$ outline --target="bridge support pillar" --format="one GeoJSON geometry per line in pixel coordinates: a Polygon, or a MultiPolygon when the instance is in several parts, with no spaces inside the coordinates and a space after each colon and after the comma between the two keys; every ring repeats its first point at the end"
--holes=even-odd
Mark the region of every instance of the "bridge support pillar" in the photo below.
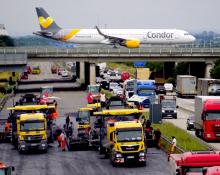
{"type": "Polygon", "coordinates": [[[85,83],[85,63],[84,62],[80,62],[79,65],[79,78],[81,83],[85,83]]]}
{"type": "Polygon", "coordinates": [[[76,64],[76,76],[79,80],[80,76],[80,62],[77,61],[76,64]]]}
{"type": "Polygon", "coordinates": [[[96,64],[94,63],[90,63],[90,84],[92,85],[96,84],[96,64]]]}
{"type": "Polygon", "coordinates": [[[210,78],[210,71],[213,67],[213,62],[206,62],[205,73],[205,78],[210,78]]]}

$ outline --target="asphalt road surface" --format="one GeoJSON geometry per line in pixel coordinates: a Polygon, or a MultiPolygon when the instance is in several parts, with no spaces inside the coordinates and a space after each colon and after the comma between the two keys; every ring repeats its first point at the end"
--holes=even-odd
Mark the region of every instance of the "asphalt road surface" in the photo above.
{"type": "MultiPolygon", "coordinates": [[[[20,155],[17,150],[15,150],[11,144],[3,143],[5,144],[0,144],[0,161],[3,161],[10,165],[15,167],[15,174],[18,175],[71,175],[69,174],[78,175],[111,175],[115,174],[120,175],[141,175],[145,174],[152,175],[170,175],[170,168],[168,163],[166,154],[163,151],[152,148],[149,148],[147,155],[148,158],[146,167],[127,166],[117,167],[113,167],[110,163],[109,159],[104,159],[103,155],[99,155],[98,151],[76,151],[64,152],[60,151],[57,147],[58,143],[51,144],[48,153],[44,154],[36,154],[32,153],[28,154],[20,155]]],[[[60,117],[57,121],[58,124],[64,124],[66,114],[74,113],[78,108],[86,105],[86,92],[58,92],[54,94],[62,99],[58,101],[58,108],[60,117]]],[[[5,107],[0,114],[0,117],[7,118],[8,112],[5,107]]],[[[6,106],[12,106],[13,98],[12,98],[7,102],[6,106]]],[[[14,97],[14,102],[19,98],[19,94],[14,97]]]]}

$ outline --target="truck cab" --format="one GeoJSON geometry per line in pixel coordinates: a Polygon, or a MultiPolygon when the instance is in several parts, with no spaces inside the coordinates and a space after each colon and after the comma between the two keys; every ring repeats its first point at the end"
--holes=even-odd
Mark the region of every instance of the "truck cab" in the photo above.
{"type": "Polygon", "coordinates": [[[13,172],[15,168],[10,166],[8,166],[4,163],[0,161],[0,175],[12,175],[12,171],[13,172]]]}
{"type": "Polygon", "coordinates": [[[146,149],[144,139],[144,134],[142,125],[139,119],[143,111],[136,109],[115,109],[111,110],[104,110],[101,112],[97,112],[93,114],[96,115],[101,116],[101,122],[99,137],[100,135],[100,144],[99,149],[100,153],[104,153],[106,156],[110,156],[110,159],[113,165],[123,164],[128,163],[138,163],[144,165],[146,164],[146,149]]]}
{"type": "Polygon", "coordinates": [[[215,96],[196,96],[195,101],[195,123],[194,121],[195,129],[195,134],[200,137],[201,137],[205,140],[220,140],[220,102],[219,97],[215,96]]]}
{"type": "Polygon", "coordinates": [[[109,122],[107,125],[107,136],[108,142],[111,146],[110,153],[110,159],[113,165],[116,164],[127,163],[134,162],[146,165],[146,153],[144,141],[144,134],[142,126],[140,122],[138,121],[122,121],[120,122],[114,122],[116,123],[109,122]]]}
{"type": "Polygon", "coordinates": [[[187,152],[180,154],[171,154],[168,159],[169,161],[171,173],[173,175],[202,175],[203,172],[205,167],[219,166],[220,164],[220,156],[219,151],[202,151],[200,152],[187,152]]]}
{"type": "Polygon", "coordinates": [[[58,116],[58,114],[55,106],[39,105],[28,105],[26,106],[16,106],[8,108],[6,109],[9,110],[10,110],[9,118],[8,118],[9,120],[12,124],[12,142],[17,148],[18,141],[17,143],[18,139],[17,122],[22,114],[34,114],[43,113],[46,119],[47,125],[47,130],[46,135],[47,133],[47,139],[48,143],[49,143],[53,142],[54,138],[54,132],[53,134],[54,126],[54,121],[58,116]]]}
{"type": "Polygon", "coordinates": [[[41,113],[36,113],[34,114],[21,114],[19,118],[18,117],[16,121],[17,133],[17,138],[18,150],[20,153],[26,151],[36,149],[40,150],[44,152],[47,152],[47,124],[46,117],[41,113]]]}
{"type": "Polygon", "coordinates": [[[138,80],[137,83],[137,95],[141,97],[146,97],[146,100],[144,100],[142,105],[145,107],[148,107],[151,102],[155,96],[155,88],[156,90],[155,80],[138,80]]]}

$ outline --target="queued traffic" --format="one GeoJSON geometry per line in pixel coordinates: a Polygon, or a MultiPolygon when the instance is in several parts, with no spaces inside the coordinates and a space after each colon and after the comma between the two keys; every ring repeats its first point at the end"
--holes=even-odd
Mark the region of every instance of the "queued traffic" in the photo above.
{"type": "MultiPolygon", "coordinates": [[[[0,120],[0,137],[1,141],[12,143],[19,153],[23,154],[31,152],[40,153],[47,153],[53,143],[58,143],[59,150],[64,151],[93,150],[104,157],[109,159],[113,167],[121,165],[134,165],[139,167],[146,166],[150,155],[147,151],[149,147],[153,147],[160,148],[160,143],[162,134],[159,129],[153,128],[151,122],[146,114],[153,103],[161,105],[161,118],[172,118],[177,119],[177,98],[174,92],[174,88],[171,83],[167,83],[157,86],[155,80],[145,79],[150,70],[144,68],[137,69],[136,78],[132,79],[128,72],[121,72],[113,70],[100,70],[100,77],[95,85],[88,85],[86,98],[87,100],[87,105],[79,107],[77,111],[73,111],[74,115],[70,114],[66,116],[65,124],[62,126],[56,122],[59,118],[59,114],[58,107],[60,98],[53,95],[53,86],[42,86],[40,94],[25,94],[21,96],[19,100],[15,102],[13,106],[7,108],[9,112],[9,116],[7,120],[0,120]]],[[[171,151],[168,155],[168,159],[172,174],[187,175],[195,173],[207,175],[219,170],[220,162],[220,155],[218,151],[206,151],[188,152],[180,154],[174,154],[177,144],[173,137],[171,151]],[[213,161],[207,164],[207,160],[213,161]]],[[[204,117],[209,117],[205,113],[215,113],[218,109],[218,98],[214,98],[210,96],[209,98],[196,97],[196,101],[198,113],[204,112],[204,117]]],[[[195,131],[199,137],[205,136],[205,140],[211,140],[216,135],[201,129],[195,131]],[[201,130],[206,132],[201,134],[201,130]]],[[[6,174],[11,174],[15,167],[6,166],[3,162],[0,171],[6,174]]],[[[62,75],[66,76],[65,70],[52,65],[50,72],[62,75]]],[[[196,129],[195,120],[195,116],[193,122],[189,121],[189,129],[196,129]]],[[[214,121],[208,122],[202,124],[205,126],[214,121]]],[[[215,124],[219,124],[217,120],[215,124]]]]}

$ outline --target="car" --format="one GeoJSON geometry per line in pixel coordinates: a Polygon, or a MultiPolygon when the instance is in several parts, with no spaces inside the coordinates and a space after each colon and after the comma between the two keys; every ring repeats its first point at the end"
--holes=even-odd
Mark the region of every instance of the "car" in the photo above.
{"type": "Polygon", "coordinates": [[[58,69],[58,75],[61,75],[61,72],[64,71],[65,71],[65,69],[60,67],[58,69]]]}
{"type": "Polygon", "coordinates": [[[57,72],[57,66],[56,65],[52,65],[51,69],[51,73],[54,74],[58,73],[57,72]]]}
{"type": "Polygon", "coordinates": [[[114,82],[110,82],[109,87],[109,91],[113,91],[113,89],[118,87],[120,85],[118,83],[114,82]]]}
{"type": "Polygon", "coordinates": [[[64,77],[68,77],[69,76],[69,72],[65,70],[63,71],[61,71],[61,76],[64,77]]]}
{"type": "Polygon", "coordinates": [[[193,114],[191,117],[190,115],[187,119],[186,126],[187,126],[187,130],[193,130],[194,128],[194,120],[195,118],[193,114]]]}
{"type": "Polygon", "coordinates": [[[171,83],[165,83],[164,85],[166,92],[173,92],[173,84],[171,83]]]}
{"type": "Polygon", "coordinates": [[[40,66],[33,66],[32,69],[32,74],[40,74],[41,72],[40,66]]]}
{"type": "Polygon", "coordinates": [[[109,81],[107,80],[103,80],[100,82],[100,86],[102,89],[109,90],[109,81]]]}
{"type": "Polygon", "coordinates": [[[123,94],[123,90],[120,86],[116,86],[113,90],[113,94],[115,95],[122,96],[123,94]]]}
{"type": "Polygon", "coordinates": [[[164,86],[157,86],[156,91],[157,96],[158,94],[162,94],[166,95],[166,90],[164,86]]]}
{"type": "Polygon", "coordinates": [[[25,71],[21,74],[21,79],[23,80],[27,80],[28,78],[28,73],[29,72],[25,71]]]}
{"type": "Polygon", "coordinates": [[[17,105],[37,105],[39,103],[39,99],[38,98],[35,94],[26,94],[22,96],[21,97],[18,102],[17,105]]]}

